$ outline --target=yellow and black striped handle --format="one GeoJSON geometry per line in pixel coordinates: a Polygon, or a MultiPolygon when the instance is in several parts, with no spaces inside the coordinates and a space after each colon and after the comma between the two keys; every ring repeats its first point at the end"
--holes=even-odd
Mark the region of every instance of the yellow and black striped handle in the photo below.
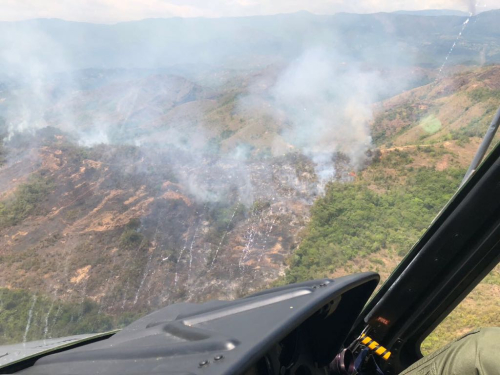
{"type": "Polygon", "coordinates": [[[388,360],[391,354],[392,353],[371,338],[367,336],[363,333],[361,336],[361,342],[362,344],[367,346],[370,350],[374,351],[377,355],[381,356],[384,360],[388,360]]]}

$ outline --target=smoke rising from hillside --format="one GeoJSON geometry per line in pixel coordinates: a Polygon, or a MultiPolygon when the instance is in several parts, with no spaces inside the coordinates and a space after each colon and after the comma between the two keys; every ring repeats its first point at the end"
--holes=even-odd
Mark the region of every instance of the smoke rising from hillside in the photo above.
{"type": "MultiPolygon", "coordinates": [[[[190,74],[173,75],[160,64],[152,49],[147,61],[152,64],[150,70],[118,70],[94,69],[80,70],[73,51],[68,50],[67,41],[54,39],[54,29],[49,33],[37,23],[14,33],[10,41],[3,40],[0,65],[6,67],[5,72],[18,81],[6,93],[0,106],[0,114],[6,121],[7,140],[17,133],[31,133],[48,126],[61,130],[82,146],[91,147],[99,144],[132,145],[146,149],[150,152],[178,152],[184,155],[174,169],[177,178],[200,201],[217,201],[225,198],[229,189],[237,188],[244,204],[249,205],[255,200],[246,163],[265,153],[268,146],[275,157],[290,153],[302,153],[314,162],[320,186],[335,177],[334,158],[338,152],[349,158],[353,170],[362,166],[371,141],[368,125],[372,116],[372,106],[388,89],[375,69],[370,69],[343,51],[331,46],[295,51],[296,55],[274,66],[274,76],[261,85],[267,69],[258,67],[263,73],[252,77],[249,83],[237,77],[246,75],[245,68],[228,81],[227,87],[207,88],[190,77],[193,72],[204,80],[202,72],[206,67],[194,58],[193,65],[186,69],[190,74]],[[231,85],[246,87],[237,92],[237,104],[234,111],[221,112],[225,99],[234,89],[231,85]],[[213,160],[228,164],[228,170],[219,167],[213,160]],[[272,118],[271,125],[265,123],[259,116],[272,118]],[[219,112],[220,116],[206,123],[207,118],[219,112]],[[241,117],[235,126],[234,115],[241,117]],[[259,143],[260,136],[269,144],[259,143]]],[[[204,61],[218,61],[221,57],[232,54],[229,47],[223,45],[206,56],[204,61]]],[[[207,70],[214,77],[227,75],[228,68],[220,65],[207,70]]],[[[181,47],[176,53],[179,61],[190,60],[181,47]]],[[[310,40],[322,40],[321,36],[312,35],[310,40]]],[[[290,180],[290,188],[295,188],[298,182],[290,180]]],[[[391,64],[399,59],[391,54],[391,64]]],[[[87,62],[94,56],[83,56],[87,62]]],[[[152,36],[151,46],[158,41],[152,36]]],[[[104,48],[103,55],[112,53],[104,48]]]]}
{"type": "Polygon", "coordinates": [[[378,94],[376,89],[381,87],[381,81],[376,73],[364,72],[353,63],[347,64],[333,54],[321,49],[314,49],[307,52],[289,66],[280,77],[272,90],[272,94],[277,107],[286,113],[291,122],[291,126],[284,128],[282,135],[287,141],[298,147],[315,161],[318,174],[323,181],[333,178],[332,157],[335,153],[340,152],[348,156],[355,168],[363,162],[364,156],[371,143],[369,124],[372,114],[371,106],[378,94]]]}
{"type": "MultiPolygon", "coordinates": [[[[312,159],[316,166],[316,174],[323,184],[335,176],[334,161],[335,155],[340,152],[349,158],[352,169],[359,169],[363,164],[366,152],[371,146],[369,123],[372,118],[372,106],[387,89],[378,72],[364,69],[357,63],[349,60],[347,56],[340,56],[334,51],[329,51],[324,48],[314,48],[307,51],[285,68],[264,95],[257,91],[241,99],[241,106],[250,110],[259,102],[258,97],[270,96],[271,111],[277,122],[283,124],[274,149],[275,154],[280,154],[295,150],[303,153],[312,159]],[[286,147],[283,143],[291,146],[286,147]]],[[[270,83],[266,82],[256,86],[262,87],[270,83]]]]}

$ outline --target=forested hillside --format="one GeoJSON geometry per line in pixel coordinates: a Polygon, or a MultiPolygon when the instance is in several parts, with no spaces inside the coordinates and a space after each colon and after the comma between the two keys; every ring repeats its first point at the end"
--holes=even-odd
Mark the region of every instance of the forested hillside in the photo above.
{"type": "Polygon", "coordinates": [[[291,258],[291,267],[287,274],[287,282],[294,282],[323,277],[345,266],[348,261],[356,257],[368,257],[373,264],[383,266],[383,262],[376,258],[378,252],[385,250],[397,257],[402,257],[422,234],[435,216],[455,192],[466,170],[456,163],[441,171],[435,169],[432,165],[447,156],[453,157],[453,153],[445,148],[424,146],[412,151],[394,151],[383,155],[381,159],[359,174],[353,183],[348,184],[337,182],[332,183],[328,186],[325,196],[317,200],[311,210],[311,222],[299,247],[291,258]],[[424,161],[428,165],[414,166],[416,160],[424,161]]]}

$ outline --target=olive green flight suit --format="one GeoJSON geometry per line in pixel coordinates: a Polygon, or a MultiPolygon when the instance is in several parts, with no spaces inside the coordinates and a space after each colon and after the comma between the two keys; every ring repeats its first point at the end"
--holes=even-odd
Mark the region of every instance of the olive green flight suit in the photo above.
{"type": "Polygon", "coordinates": [[[399,375],[485,375],[500,374],[500,328],[482,328],[473,331],[467,334],[433,353],[424,357],[405,370],[399,375]]]}

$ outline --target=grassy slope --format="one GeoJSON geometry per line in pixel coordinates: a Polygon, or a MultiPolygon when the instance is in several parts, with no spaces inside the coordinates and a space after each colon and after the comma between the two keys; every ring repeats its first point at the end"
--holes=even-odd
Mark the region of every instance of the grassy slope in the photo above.
{"type": "Polygon", "coordinates": [[[372,127],[373,140],[380,146],[386,147],[425,144],[434,144],[452,140],[467,143],[471,137],[482,137],[500,103],[500,66],[491,66],[484,68],[479,68],[437,81],[428,85],[411,90],[386,101],[378,108],[378,113],[372,127]]]}

